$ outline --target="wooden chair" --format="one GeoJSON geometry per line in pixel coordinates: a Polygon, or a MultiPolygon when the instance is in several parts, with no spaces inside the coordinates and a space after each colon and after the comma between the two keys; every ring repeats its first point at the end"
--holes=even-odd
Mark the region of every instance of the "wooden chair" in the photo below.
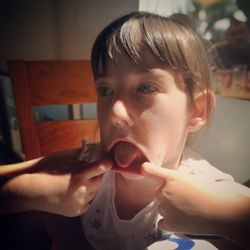
{"type": "Polygon", "coordinates": [[[8,62],[8,69],[10,74],[15,102],[17,115],[19,122],[23,150],[27,160],[35,158],[49,153],[80,146],[82,138],[87,136],[90,142],[98,140],[98,127],[96,119],[91,119],[37,122],[34,118],[32,107],[39,105],[66,104],[70,105],[84,103],[91,103],[96,102],[96,98],[93,81],[90,62],[89,60],[74,60],[52,61],[27,61],[17,60],[8,62]]]}

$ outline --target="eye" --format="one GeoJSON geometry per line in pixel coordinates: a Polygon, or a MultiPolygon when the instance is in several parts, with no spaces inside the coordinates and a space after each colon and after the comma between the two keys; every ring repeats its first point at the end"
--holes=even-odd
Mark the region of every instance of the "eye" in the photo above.
{"type": "Polygon", "coordinates": [[[138,86],[137,91],[138,92],[146,94],[153,94],[158,91],[158,88],[149,83],[142,83],[138,86]]]}
{"type": "Polygon", "coordinates": [[[109,88],[104,86],[99,87],[97,89],[97,93],[100,97],[104,97],[112,94],[113,93],[112,89],[109,88]]]}

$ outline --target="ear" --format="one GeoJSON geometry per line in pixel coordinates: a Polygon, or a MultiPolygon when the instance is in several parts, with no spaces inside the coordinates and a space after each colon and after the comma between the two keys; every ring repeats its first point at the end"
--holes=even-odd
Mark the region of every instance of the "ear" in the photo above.
{"type": "Polygon", "coordinates": [[[191,112],[188,125],[188,132],[192,133],[197,131],[201,128],[207,123],[210,116],[215,106],[215,96],[213,92],[211,91],[208,91],[204,92],[200,92],[196,94],[194,98],[194,102],[191,108],[191,112]]]}

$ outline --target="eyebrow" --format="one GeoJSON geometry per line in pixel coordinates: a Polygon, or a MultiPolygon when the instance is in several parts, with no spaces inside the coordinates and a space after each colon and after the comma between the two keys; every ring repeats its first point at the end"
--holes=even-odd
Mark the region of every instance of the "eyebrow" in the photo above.
{"type": "Polygon", "coordinates": [[[96,74],[95,79],[95,80],[101,78],[107,78],[107,75],[104,73],[100,73],[102,74],[96,74]]]}
{"type": "Polygon", "coordinates": [[[95,83],[101,81],[106,81],[111,79],[111,78],[106,76],[103,74],[99,75],[97,75],[94,80],[95,83]]]}

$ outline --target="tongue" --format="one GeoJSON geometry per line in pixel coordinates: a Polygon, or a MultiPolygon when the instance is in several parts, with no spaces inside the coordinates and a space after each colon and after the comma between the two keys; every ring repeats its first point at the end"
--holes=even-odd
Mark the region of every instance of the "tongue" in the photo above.
{"type": "Polygon", "coordinates": [[[121,167],[128,167],[137,157],[140,153],[138,149],[133,145],[130,143],[124,142],[120,142],[115,146],[114,151],[114,159],[117,164],[121,167]]]}
{"type": "Polygon", "coordinates": [[[118,169],[128,172],[135,172],[140,173],[140,167],[146,160],[144,156],[139,149],[132,144],[127,142],[120,142],[115,145],[113,153],[114,160],[118,166],[115,167],[116,171],[118,169]]]}

